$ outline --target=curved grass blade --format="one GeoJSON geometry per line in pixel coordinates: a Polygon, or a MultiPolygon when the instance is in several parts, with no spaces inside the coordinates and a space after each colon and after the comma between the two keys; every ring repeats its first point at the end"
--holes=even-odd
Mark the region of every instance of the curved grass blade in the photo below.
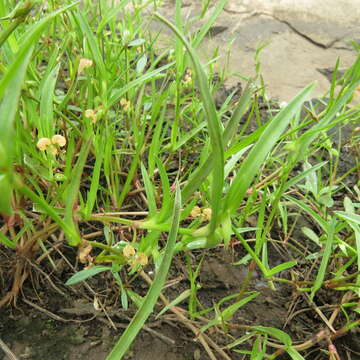
{"type": "Polygon", "coordinates": [[[163,17],[155,12],[155,16],[172,30],[175,34],[182,42],[188,51],[194,66],[202,100],[208,123],[208,128],[212,146],[213,168],[214,177],[213,178],[211,193],[211,201],[212,217],[210,223],[210,234],[213,234],[219,222],[221,204],[221,200],[224,182],[224,145],[222,133],[222,127],[220,123],[214,102],[207,81],[207,77],[198,57],[189,43],[176,27],[163,17]]]}
{"type": "Polygon", "coordinates": [[[153,283],[150,288],[149,291],[137,312],[127,328],[115,346],[105,360],[121,360],[126,353],[131,344],[143,326],[146,320],[151,313],[162,289],[166,279],[172,259],[174,251],[179,225],[180,218],[181,196],[178,184],[176,188],[175,200],[172,218],[172,224],[167,243],[164,256],[153,283]]]}

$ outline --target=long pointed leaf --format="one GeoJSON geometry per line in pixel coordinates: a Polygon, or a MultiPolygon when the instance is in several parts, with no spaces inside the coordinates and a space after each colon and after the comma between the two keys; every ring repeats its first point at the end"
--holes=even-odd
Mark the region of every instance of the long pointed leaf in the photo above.
{"type": "Polygon", "coordinates": [[[243,163],[238,172],[225,199],[225,203],[224,210],[232,213],[238,208],[246,192],[265,159],[278,140],[281,135],[292,119],[299,110],[303,102],[308,98],[310,93],[314,89],[314,84],[310,84],[304,89],[283,109],[279,112],[267,127],[243,163]]]}

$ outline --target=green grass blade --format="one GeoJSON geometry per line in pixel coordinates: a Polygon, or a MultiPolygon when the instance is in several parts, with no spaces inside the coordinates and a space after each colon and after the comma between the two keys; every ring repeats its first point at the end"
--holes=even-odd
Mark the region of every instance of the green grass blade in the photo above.
{"type": "Polygon", "coordinates": [[[100,140],[95,152],[96,156],[94,167],[91,179],[90,189],[87,195],[87,198],[85,210],[85,217],[89,217],[92,212],[97,198],[97,194],[99,187],[101,171],[104,157],[104,146],[102,146],[104,138],[100,138],[100,140]]]}
{"type": "Polygon", "coordinates": [[[108,109],[112,106],[117,102],[131,89],[148,81],[157,77],[161,77],[163,72],[174,65],[173,61],[157,69],[150,72],[148,72],[126,84],[125,86],[119,89],[113,89],[110,96],[108,104],[108,109]]]}
{"type": "Polygon", "coordinates": [[[229,0],[221,0],[221,1],[217,3],[213,12],[210,17],[202,26],[196,35],[194,39],[191,44],[194,48],[200,47],[199,46],[211,27],[213,26],[219,16],[222,12],[224,7],[229,0]]]}
{"type": "Polygon", "coordinates": [[[144,183],[145,191],[147,196],[147,200],[149,209],[149,217],[155,215],[157,209],[156,206],[155,195],[154,188],[144,165],[141,162],[141,170],[142,176],[144,183]]]}
{"type": "Polygon", "coordinates": [[[7,247],[11,248],[12,249],[16,249],[16,244],[5,235],[1,232],[0,233],[0,243],[1,243],[7,247]]]}
{"type": "Polygon", "coordinates": [[[284,186],[283,191],[284,192],[288,189],[295,185],[302,180],[307,176],[312,173],[315,172],[325,165],[327,162],[328,161],[324,161],[322,162],[317,164],[306,170],[302,172],[298,175],[292,178],[286,182],[284,186]]]}
{"type": "Polygon", "coordinates": [[[251,294],[244,298],[227,307],[226,309],[222,311],[220,316],[218,315],[212,320],[210,321],[199,330],[203,332],[210,328],[210,327],[215,326],[221,324],[223,320],[229,320],[238,309],[254,299],[255,298],[261,293],[258,292],[252,292],[251,294]]]}
{"type": "Polygon", "coordinates": [[[225,199],[225,203],[224,210],[232,213],[237,209],[242,201],[245,194],[250,185],[264,161],[266,157],[278,140],[281,135],[292,119],[300,109],[303,102],[308,98],[310,93],[314,89],[314,84],[310,84],[305,88],[283,109],[277,114],[261,135],[259,139],[241,166],[233,182],[225,199]]]}
{"type": "Polygon", "coordinates": [[[172,223],[164,255],[161,264],[153,282],[141,306],[119,340],[105,360],[121,360],[124,356],[135,338],[143,326],[147,318],[153,311],[154,306],[157,300],[165,282],[173,256],[178,230],[179,226],[181,202],[181,193],[177,184],[176,190],[174,207],[172,217],[172,223]]]}
{"type": "Polygon", "coordinates": [[[33,51],[33,45],[37,42],[43,31],[50,21],[63,12],[75,6],[77,2],[53,12],[43,19],[28,28],[23,37],[19,41],[19,50],[16,54],[13,62],[9,67],[7,71],[0,81],[0,97],[1,101],[0,110],[0,114],[7,114],[5,118],[0,121],[0,192],[2,195],[0,198],[0,212],[11,214],[11,207],[10,202],[13,186],[11,161],[14,148],[12,144],[13,138],[13,129],[15,117],[18,110],[18,103],[27,68],[33,51]]]}
{"type": "Polygon", "coordinates": [[[162,207],[159,213],[158,217],[158,221],[161,222],[167,219],[169,214],[171,210],[172,203],[170,185],[169,179],[164,166],[158,158],[156,162],[158,168],[161,181],[162,193],[163,193],[162,198],[162,207]]]}
{"type": "Polygon", "coordinates": [[[59,70],[61,65],[59,64],[53,68],[45,80],[43,86],[41,90],[40,103],[40,116],[39,137],[45,137],[50,138],[54,135],[53,112],[53,104],[55,87],[59,70]]]}

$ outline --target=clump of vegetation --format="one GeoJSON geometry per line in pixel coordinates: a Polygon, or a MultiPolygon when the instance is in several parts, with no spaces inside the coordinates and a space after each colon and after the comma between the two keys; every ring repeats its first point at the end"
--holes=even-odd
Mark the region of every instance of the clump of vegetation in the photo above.
{"type": "MultiPolygon", "coordinates": [[[[292,359],[303,359],[301,353],[325,341],[320,347],[330,359],[338,359],[334,340],[358,327],[360,273],[359,158],[359,107],[350,104],[360,84],[360,56],[341,78],[337,78],[338,61],[326,101],[319,106],[308,100],[315,84],[310,84],[282,109],[268,103],[266,117],[261,116],[260,101],[266,99],[260,74],[250,80],[239,98],[231,91],[220,107],[212,100],[225,78],[215,72],[213,61],[203,66],[197,54],[197,49],[227,1],[219,1],[208,21],[196,33],[186,37],[180,13],[181,1],[176,1],[175,25],[155,12],[154,17],[174,33],[174,47],[161,52],[153,36],[148,34],[142,11],[148,5],[156,5],[156,0],[145,3],[123,0],[108,6],[105,1],[76,3],[52,0],[48,2],[24,1],[14,8],[14,1],[0,1],[1,30],[0,77],[0,246],[13,256],[11,285],[0,300],[0,306],[15,303],[32,270],[30,263],[40,264],[47,262],[56,270],[55,249],[68,244],[77,248],[77,266],[66,283],[69,287],[106,271],[114,276],[122,308],[126,310],[132,307],[138,310],[107,359],[122,359],[150,314],[172,311],[199,339],[209,357],[229,359],[238,352],[252,359],[273,359],[286,352],[292,359]],[[268,287],[276,291],[278,284],[286,284],[317,313],[325,326],[296,345],[286,330],[255,324],[234,324],[233,319],[237,311],[262,295],[249,287],[255,270],[268,287]],[[233,264],[249,270],[237,292],[205,309],[198,298],[198,275],[210,249],[240,247],[245,251],[233,264]],[[174,256],[187,258],[189,289],[170,302],[162,292],[174,256]],[[336,293],[330,316],[317,307],[317,294],[322,291],[336,293]],[[209,334],[211,328],[226,334],[236,328],[240,335],[219,347],[209,334]],[[145,298],[138,295],[125,278],[143,277],[150,285],[145,298]],[[298,220],[305,216],[310,224],[301,229],[307,240],[303,243],[293,236],[298,220]],[[282,247],[286,259],[275,264],[269,257],[269,246],[282,247]],[[342,157],[345,150],[354,154],[351,166],[343,171],[342,157]],[[191,253],[204,255],[198,265],[188,265],[191,253]],[[347,131],[346,148],[336,139],[343,129],[347,131]],[[155,276],[151,278],[143,271],[152,264],[155,276]],[[165,304],[163,310],[155,306],[159,298],[165,304]],[[256,220],[250,228],[247,224],[249,217],[256,220]],[[177,307],[186,300],[187,310],[177,307]]],[[[104,304],[97,297],[94,305],[103,310],[104,304]]]]}

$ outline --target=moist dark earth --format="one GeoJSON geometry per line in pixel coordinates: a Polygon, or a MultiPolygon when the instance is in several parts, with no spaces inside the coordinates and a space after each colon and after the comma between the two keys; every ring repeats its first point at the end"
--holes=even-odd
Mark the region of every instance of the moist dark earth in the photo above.
{"type": "MultiPolygon", "coordinates": [[[[133,313],[132,307],[128,312],[122,312],[120,304],[114,304],[114,285],[108,275],[100,275],[88,282],[91,287],[96,289],[102,302],[113,304],[106,310],[117,330],[113,329],[109,320],[102,311],[96,311],[88,291],[83,285],[74,286],[75,291],[70,291],[62,284],[61,278],[51,275],[52,280],[64,296],[55,291],[44,276],[37,274],[35,270],[24,286],[16,306],[4,307],[0,314],[0,335],[2,339],[20,359],[40,360],[45,359],[57,360],[66,359],[73,360],[80,359],[97,360],[104,359],[133,313]]],[[[261,325],[283,329],[292,336],[294,343],[311,338],[325,326],[313,310],[309,308],[304,299],[293,291],[291,287],[276,285],[276,291],[271,290],[255,269],[249,290],[259,291],[260,295],[237,312],[225,332],[222,328],[208,332],[209,336],[220,345],[230,342],[244,333],[240,329],[236,329],[237,325],[261,325]],[[295,303],[298,314],[288,312],[295,303]]],[[[172,315],[165,315],[157,321],[153,316],[147,321],[148,331],[141,331],[128,354],[126,359],[164,359],[168,360],[205,359],[209,358],[193,334],[172,315]]],[[[242,251],[240,246],[233,246],[230,250],[218,249],[207,252],[198,281],[204,286],[198,292],[198,299],[205,308],[227,296],[238,292],[247,273],[247,267],[230,265],[242,251]]],[[[164,292],[168,298],[173,299],[189,286],[184,270],[184,259],[179,257],[174,260],[170,279],[179,279],[164,292]]],[[[358,331],[353,331],[335,341],[338,351],[343,358],[359,359],[360,345],[358,331]]],[[[324,314],[329,315],[333,309],[329,304],[336,304],[341,300],[335,291],[320,291],[315,300],[318,306],[324,306],[324,314]]],[[[325,354],[321,355],[319,347],[315,346],[307,351],[307,359],[326,359],[325,354]]],[[[146,283],[139,279],[133,284],[138,292],[144,294],[147,287],[146,283]]],[[[271,257],[275,265],[282,256],[273,247],[271,257]]],[[[229,353],[230,359],[244,359],[240,354],[229,353]]],[[[195,261],[201,256],[200,252],[192,255],[195,261]]],[[[5,254],[1,253],[2,265],[6,260],[5,254]]],[[[0,359],[7,359],[1,354],[0,359]]],[[[280,359],[288,359],[283,355],[280,359]]],[[[281,276],[287,277],[288,273],[281,276]]],[[[186,307],[186,302],[181,305],[186,307]]]]}

